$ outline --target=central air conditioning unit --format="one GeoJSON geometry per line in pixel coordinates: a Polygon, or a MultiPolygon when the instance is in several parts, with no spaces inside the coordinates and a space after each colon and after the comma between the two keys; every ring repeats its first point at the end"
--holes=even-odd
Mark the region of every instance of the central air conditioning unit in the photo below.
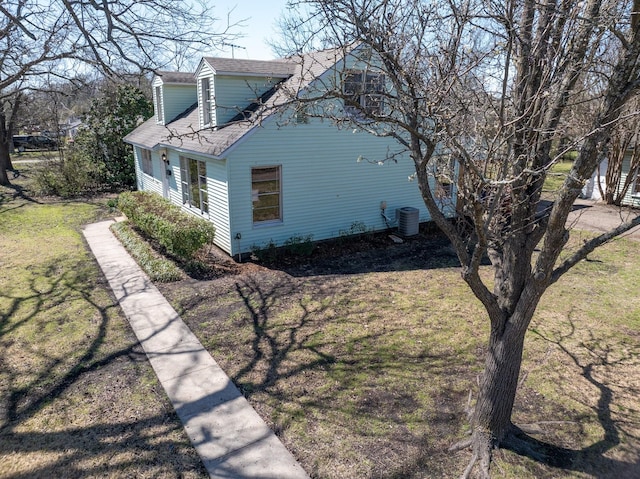
{"type": "Polygon", "coordinates": [[[412,207],[403,207],[395,211],[398,219],[398,234],[404,237],[408,237],[417,235],[419,231],[419,209],[412,207]]]}

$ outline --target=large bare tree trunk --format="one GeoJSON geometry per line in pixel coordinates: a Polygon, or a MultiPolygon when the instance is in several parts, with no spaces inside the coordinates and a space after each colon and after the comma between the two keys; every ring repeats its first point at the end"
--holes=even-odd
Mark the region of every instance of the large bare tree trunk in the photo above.
{"type": "Polygon", "coordinates": [[[2,149],[0,147],[0,185],[5,186],[11,186],[11,184],[9,180],[7,172],[7,168],[5,166],[2,149]]]}
{"type": "Polygon", "coordinates": [[[485,369],[481,379],[479,393],[473,417],[474,432],[487,432],[495,445],[500,444],[511,428],[511,416],[522,358],[524,335],[524,331],[519,331],[509,326],[504,332],[492,331],[485,359],[485,369]]]}
{"type": "Polygon", "coordinates": [[[13,166],[11,162],[10,153],[11,139],[10,130],[5,127],[4,115],[0,115],[0,185],[5,186],[10,186],[11,184],[8,177],[7,170],[13,170],[13,166]]]}
{"type": "Polygon", "coordinates": [[[13,143],[13,135],[15,116],[22,99],[22,94],[18,93],[13,96],[12,101],[7,102],[0,110],[0,185],[6,186],[10,186],[10,182],[8,177],[7,170],[11,171],[14,169],[11,161],[11,151],[13,143]]]}
{"type": "Polygon", "coordinates": [[[531,318],[509,318],[503,330],[493,329],[490,335],[488,349],[485,358],[485,368],[481,378],[477,401],[471,417],[472,433],[470,440],[459,444],[465,446],[469,443],[473,452],[473,456],[463,477],[468,476],[476,463],[480,462],[480,473],[482,477],[490,477],[490,467],[493,450],[509,441],[513,427],[511,416],[517,389],[521,365],[526,328],[531,318]]]}

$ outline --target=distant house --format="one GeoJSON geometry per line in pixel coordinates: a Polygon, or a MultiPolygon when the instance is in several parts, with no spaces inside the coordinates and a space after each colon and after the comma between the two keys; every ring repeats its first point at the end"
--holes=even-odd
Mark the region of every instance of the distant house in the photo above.
{"type": "Polygon", "coordinates": [[[635,172],[631,171],[631,161],[633,150],[629,149],[627,152],[623,161],[621,179],[618,188],[620,193],[629,175],[634,175],[631,185],[627,190],[621,202],[622,205],[640,207],[640,171],[636,170],[635,172]]]}
{"type": "MultiPolygon", "coordinates": [[[[417,183],[409,180],[416,171],[413,162],[406,154],[388,162],[389,152],[398,148],[395,140],[379,137],[313,115],[308,115],[288,102],[290,91],[298,91],[301,96],[339,78],[352,90],[362,108],[384,108],[377,92],[384,78],[381,72],[372,73],[354,59],[342,57],[337,50],[327,50],[302,57],[269,61],[203,57],[195,73],[158,72],[153,81],[154,115],[124,139],[135,147],[137,188],[158,193],[186,210],[213,222],[216,228],[215,243],[232,257],[271,242],[280,245],[293,238],[327,239],[362,230],[383,230],[397,224],[397,218],[419,221],[429,220],[417,183]]],[[[327,99],[334,110],[346,118],[357,113],[353,107],[335,99],[327,99]]],[[[455,190],[447,189],[446,193],[455,205],[455,190]]]]}
{"type": "Polygon", "coordinates": [[[598,201],[603,199],[602,194],[606,189],[606,174],[608,166],[608,161],[605,157],[598,165],[584,186],[581,192],[581,198],[594,200],[598,201]]]}
{"type": "Polygon", "coordinates": [[[79,129],[83,127],[83,121],[75,117],[70,117],[66,123],[59,125],[59,129],[61,133],[61,136],[65,138],[68,142],[73,142],[78,133],[79,129]]]}
{"type": "MultiPolygon", "coordinates": [[[[620,180],[617,186],[617,190],[618,194],[622,194],[629,178],[629,185],[621,200],[620,205],[627,206],[640,207],[640,171],[632,171],[632,161],[633,147],[627,150],[623,160],[620,180]]],[[[583,188],[581,194],[582,198],[594,200],[603,200],[601,192],[606,190],[606,174],[608,166],[608,161],[605,157],[600,163],[592,175],[583,188]]]]}

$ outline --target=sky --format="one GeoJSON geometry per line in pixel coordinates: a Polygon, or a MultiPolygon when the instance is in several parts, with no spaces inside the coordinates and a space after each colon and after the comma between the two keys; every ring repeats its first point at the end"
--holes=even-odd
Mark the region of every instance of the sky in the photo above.
{"type": "MultiPolygon", "coordinates": [[[[237,32],[243,36],[229,42],[244,48],[234,48],[234,57],[241,59],[253,59],[266,60],[274,58],[274,54],[266,43],[267,39],[276,37],[275,24],[280,15],[286,11],[287,0],[213,0],[214,16],[226,21],[227,13],[231,11],[230,23],[238,22],[244,19],[243,26],[236,28],[237,32]]],[[[227,46],[222,50],[212,52],[214,56],[227,57],[232,57],[232,48],[227,46]]]]}

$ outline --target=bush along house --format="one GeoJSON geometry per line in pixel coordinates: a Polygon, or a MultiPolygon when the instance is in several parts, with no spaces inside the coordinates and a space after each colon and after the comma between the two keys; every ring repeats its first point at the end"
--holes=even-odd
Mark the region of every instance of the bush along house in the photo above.
{"type": "MultiPolygon", "coordinates": [[[[292,103],[290,98],[321,97],[322,88],[342,81],[344,91],[351,91],[363,108],[385,108],[376,94],[384,80],[383,72],[371,73],[371,65],[361,65],[355,57],[340,50],[327,50],[306,55],[270,61],[203,57],[195,73],[157,72],[153,80],[154,116],[124,138],[134,146],[138,189],[155,192],[192,213],[213,222],[216,232],[214,243],[233,257],[270,244],[280,245],[301,239],[323,240],[358,232],[394,229],[407,236],[417,233],[417,224],[430,219],[416,182],[410,181],[416,171],[413,162],[406,154],[392,152],[399,147],[396,140],[373,135],[339,120],[358,113],[356,108],[334,97],[306,103],[292,103]],[[321,107],[323,114],[313,114],[321,107]]],[[[455,204],[454,188],[447,188],[448,204],[455,204]]]]}

